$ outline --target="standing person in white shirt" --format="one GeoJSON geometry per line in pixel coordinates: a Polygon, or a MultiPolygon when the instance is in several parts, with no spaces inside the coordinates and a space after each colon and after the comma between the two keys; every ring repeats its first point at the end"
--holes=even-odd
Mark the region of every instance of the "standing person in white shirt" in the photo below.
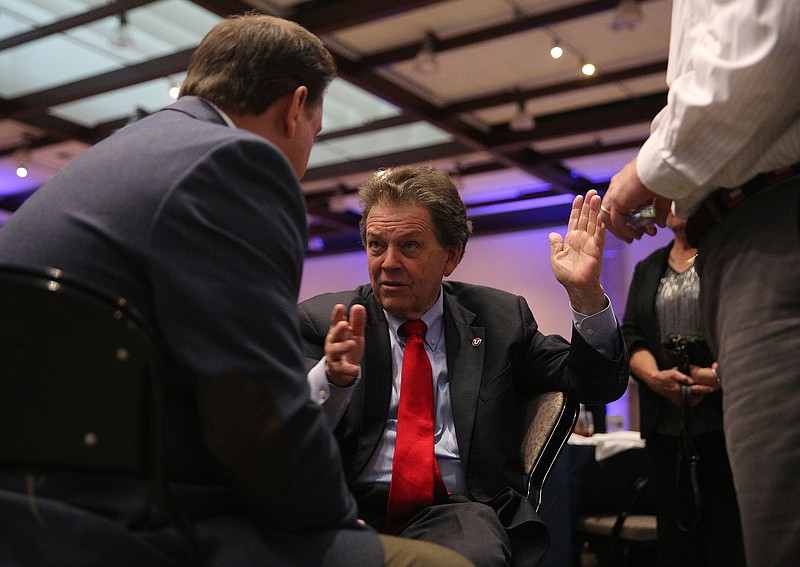
{"type": "Polygon", "coordinates": [[[668,74],[669,93],[667,105],[653,122],[650,136],[635,159],[613,178],[603,201],[602,217],[610,231],[627,242],[655,232],[655,226],[637,228],[628,223],[629,212],[652,203],[656,209],[656,223],[663,227],[671,205],[679,217],[688,219],[687,236],[699,250],[697,264],[701,280],[700,309],[705,333],[719,363],[718,376],[724,395],[724,427],[741,514],[749,567],[795,565],[800,554],[800,366],[800,220],[800,2],[789,0],[674,0],[668,74]]]}

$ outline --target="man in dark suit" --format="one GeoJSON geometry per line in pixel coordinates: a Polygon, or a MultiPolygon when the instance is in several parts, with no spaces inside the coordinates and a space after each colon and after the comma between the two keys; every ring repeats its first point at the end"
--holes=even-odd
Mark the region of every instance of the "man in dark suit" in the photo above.
{"type": "Polygon", "coordinates": [[[347,480],[358,501],[360,517],[378,529],[409,538],[437,542],[459,551],[479,565],[535,565],[547,546],[547,532],[525,496],[519,454],[522,435],[521,414],[526,399],[539,392],[561,390],[584,402],[603,403],[619,398],[627,386],[628,366],[618,325],[599,281],[605,229],[596,222],[601,198],[593,191],[575,198],[566,239],[555,233],[550,234],[552,269],[568,293],[576,322],[571,344],[560,337],[542,335],[524,299],[500,290],[441,279],[450,275],[461,260],[471,228],[463,202],[446,173],[427,167],[405,167],[376,172],[359,190],[364,209],[361,226],[371,283],[351,291],[319,295],[299,304],[312,399],[324,404],[342,451],[347,480]],[[406,378],[401,368],[408,339],[403,333],[404,322],[420,320],[427,326],[424,341],[432,375],[435,461],[446,489],[395,528],[386,523],[396,471],[395,447],[400,445],[399,407],[406,378]]]}
{"type": "MultiPolygon", "coordinates": [[[[297,179],[303,175],[315,136],[321,128],[323,95],[335,73],[335,63],[318,38],[294,23],[266,16],[250,15],[228,19],[211,30],[192,57],[179,101],[125,128],[87,151],[36,192],[0,231],[0,262],[53,267],[118,293],[144,313],[156,327],[172,368],[166,392],[165,465],[174,496],[195,527],[201,565],[380,565],[406,543],[383,538],[357,521],[355,502],[345,483],[339,452],[321,410],[308,400],[296,309],[306,238],[305,206],[297,179]]],[[[151,513],[147,483],[107,478],[102,474],[54,473],[26,485],[26,477],[0,470],[0,561],[4,565],[159,566],[187,564],[176,531],[151,513]]],[[[448,550],[426,545],[416,549],[404,547],[398,555],[429,566],[462,561],[448,550]]]]}

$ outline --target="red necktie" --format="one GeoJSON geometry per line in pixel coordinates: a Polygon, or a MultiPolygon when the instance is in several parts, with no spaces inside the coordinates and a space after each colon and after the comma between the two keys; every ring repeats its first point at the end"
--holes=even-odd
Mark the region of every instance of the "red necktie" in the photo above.
{"type": "Polygon", "coordinates": [[[392,532],[398,532],[415,513],[435,503],[435,496],[447,494],[434,454],[434,411],[432,373],[429,359],[424,349],[423,338],[427,329],[425,323],[419,320],[405,322],[399,329],[407,335],[403,358],[400,388],[396,442],[393,460],[392,475],[387,511],[387,528],[392,532]]]}

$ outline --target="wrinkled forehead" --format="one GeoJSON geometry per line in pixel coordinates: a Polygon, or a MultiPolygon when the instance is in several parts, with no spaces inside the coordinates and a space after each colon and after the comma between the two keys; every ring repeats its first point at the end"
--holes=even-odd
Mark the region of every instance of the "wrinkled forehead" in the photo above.
{"type": "Polygon", "coordinates": [[[426,235],[433,232],[433,224],[430,212],[426,207],[416,204],[385,202],[381,202],[374,205],[370,210],[365,223],[367,234],[418,235],[426,235]]]}

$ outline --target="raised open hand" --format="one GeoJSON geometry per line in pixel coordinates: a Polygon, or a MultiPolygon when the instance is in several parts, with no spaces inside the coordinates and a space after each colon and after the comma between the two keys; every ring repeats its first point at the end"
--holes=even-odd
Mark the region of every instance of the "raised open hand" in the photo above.
{"type": "Polygon", "coordinates": [[[550,233],[549,238],[552,270],[556,278],[566,289],[573,309],[586,315],[597,313],[605,307],[605,296],[600,281],[602,258],[605,242],[605,228],[599,218],[601,199],[595,190],[589,190],[585,198],[579,195],[574,198],[566,234],[563,238],[559,233],[550,233]]]}

